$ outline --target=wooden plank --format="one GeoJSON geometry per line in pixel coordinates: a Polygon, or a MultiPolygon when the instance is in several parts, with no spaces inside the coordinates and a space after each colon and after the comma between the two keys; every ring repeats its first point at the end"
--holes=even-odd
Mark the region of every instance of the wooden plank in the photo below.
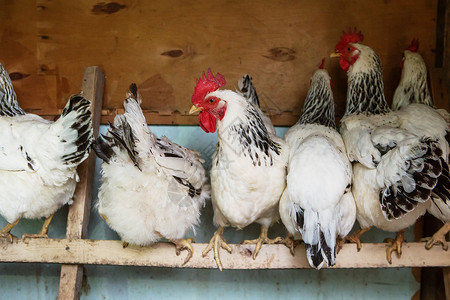
{"type": "MultiPolygon", "coordinates": [[[[95,167],[95,153],[91,152],[88,159],[81,164],[77,170],[80,180],[77,186],[74,196],[74,202],[69,208],[66,234],[67,238],[84,238],[87,233],[89,218],[91,207],[92,189],[95,167]]],[[[100,121],[101,109],[104,85],[105,78],[103,72],[97,67],[86,67],[82,85],[83,96],[87,99],[91,101],[92,123],[94,130],[94,136],[98,135],[100,121]]],[[[81,286],[83,268],[79,265],[63,265],[61,271],[59,293],[59,299],[79,299],[79,293],[81,286]]]]}
{"type": "Polygon", "coordinates": [[[447,88],[447,93],[450,93],[450,4],[448,0],[446,2],[446,16],[444,32],[444,51],[443,55],[444,68],[446,76],[447,88]]]}
{"type": "MultiPolygon", "coordinates": [[[[124,249],[121,241],[103,240],[69,239],[14,239],[13,244],[6,241],[0,241],[0,262],[28,262],[74,264],[117,265],[167,267],[182,267],[186,252],[182,252],[181,256],[176,256],[174,246],[169,243],[158,243],[148,247],[130,246],[124,249]]],[[[385,256],[386,244],[378,244],[364,243],[361,251],[357,252],[355,245],[346,244],[338,255],[335,268],[385,268],[408,267],[441,266],[450,266],[450,251],[444,251],[438,246],[426,251],[423,243],[404,243],[401,259],[394,255],[392,265],[387,262],[385,256]]],[[[295,250],[295,256],[291,255],[288,249],[283,245],[264,245],[255,261],[251,257],[251,251],[255,247],[251,245],[231,244],[232,254],[221,250],[221,259],[225,269],[278,269],[309,268],[305,253],[304,245],[298,246],[295,250]]],[[[205,258],[200,255],[207,244],[193,244],[194,254],[192,259],[183,267],[188,268],[216,268],[212,253],[205,258]]]]}
{"type": "MultiPolygon", "coordinates": [[[[36,8],[36,0],[25,0],[21,1],[0,1],[0,61],[9,73],[18,98],[19,104],[29,112],[42,108],[64,108],[63,98],[58,105],[56,102],[57,90],[62,86],[57,87],[57,79],[55,75],[41,76],[40,69],[46,67],[39,65],[38,60],[37,47],[38,39],[43,38],[37,34],[37,17],[39,8],[36,8]]],[[[52,110],[52,114],[55,116],[59,115],[56,110],[52,110]]],[[[82,78],[79,76],[78,81],[82,78]]]]}
{"type": "MultiPolygon", "coordinates": [[[[37,0],[37,23],[37,33],[33,35],[37,44],[35,68],[45,80],[45,84],[31,86],[27,84],[17,88],[20,93],[27,91],[32,95],[41,90],[55,91],[52,102],[40,106],[53,111],[62,107],[69,94],[76,88],[82,75],[79,65],[100,65],[109,76],[105,92],[104,110],[120,108],[128,86],[132,81],[137,83],[144,97],[143,107],[146,111],[175,115],[164,118],[166,124],[192,119],[178,118],[175,113],[183,115],[187,112],[196,77],[208,67],[225,75],[228,81],[228,88],[234,89],[240,76],[248,72],[253,76],[264,110],[273,115],[285,113],[299,114],[308,88],[310,75],[324,57],[332,51],[342,29],[358,25],[365,35],[365,42],[376,50],[383,62],[386,95],[389,100],[398,82],[401,53],[414,36],[421,40],[421,52],[429,66],[434,65],[437,0],[400,1],[363,1],[351,0],[325,1],[289,0],[275,1],[232,1],[224,5],[222,1],[199,0],[192,3],[179,0],[171,1],[133,1],[107,2],[47,0],[37,0]]],[[[332,76],[338,116],[342,116],[345,104],[346,76],[336,61],[326,63],[332,76]]],[[[35,96],[20,101],[25,109],[37,107],[35,96]]],[[[16,11],[16,1],[6,6],[5,14],[16,11]]],[[[281,117],[274,120],[276,125],[286,125],[281,117]]],[[[12,20],[21,15],[10,13],[12,20]]],[[[15,47],[9,46],[9,53],[14,53],[15,47]]],[[[5,63],[14,58],[8,55],[5,63]]]]}
{"type": "Polygon", "coordinates": [[[450,300],[450,268],[448,267],[442,269],[443,271],[443,275],[445,291],[445,295],[446,299],[450,300]]]}
{"type": "Polygon", "coordinates": [[[444,69],[440,68],[432,68],[429,69],[431,88],[431,92],[434,104],[438,108],[445,109],[450,112],[450,104],[447,97],[447,90],[445,77],[445,73],[444,69]]]}

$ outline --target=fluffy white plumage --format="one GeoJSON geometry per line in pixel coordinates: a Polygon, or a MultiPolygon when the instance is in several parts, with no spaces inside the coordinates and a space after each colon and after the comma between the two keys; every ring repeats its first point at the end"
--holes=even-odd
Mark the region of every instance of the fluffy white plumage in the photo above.
{"type": "Polygon", "coordinates": [[[319,69],[312,75],[311,84],[299,122],[287,131],[285,138],[290,150],[286,191],[280,201],[280,215],[283,222],[291,234],[298,237],[298,232],[301,232],[307,251],[307,257],[311,266],[320,269],[325,261],[330,266],[335,265],[336,253],[336,240],[337,236],[344,238],[350,231],[354,223],[356,215],[355,203],[350,189],[352,177],[351,165],[346,155],[344,143],[341,137],[335,128],[334,119],[334,106],[330,83],[330,78],[326,70],[319,69]]]}
{"type": "Polygon", "coordinates": [[[419,53],[408,50],[405,50],[403,54],[403,63],[401,77],[399,84],[394,94],[392,105],[392,110],[397,110],[412,103],[421,103],[427,105],[432,106],[432,100],[428,89],[427,76],[427,70],[426,65],[422,57],[419,53]]]}
{"type": "MultiPolygon", "coordinates": [[[[128,98],[124,101],[125,114],[117,115],[106,136],[99,138],[94,146],[97,155],[104,160],[102,167],[102,182],[100,187],[97,208],[100,214],[111,228],[118,233],[122,240],[128,243],[144,246],[155,242],[164,237],[176,244],[192,229],[199,223],[200,211],[209,195],[209,187],[205,173],[199,153],[177,145],[165,137],[159,139],[149,130],[138,99],[136,86],[132,84],[128,98]]],[[[188,250],[193,251],[190,246],[184,245],[188,250]]],[[[192,251],[185,262],[192,256],[192,251]]]]}
{"type": "Polygon", "coordinates": [[[413,224],[419,217],[425,213],[430,204],[428,200],[432,190],[438,183],[437,179],[443,170],[439,158],[448,156],[448,146],[445,148],[446,121],[433,109],[423,104],[411,104],[399,111],[394,112],[390,111],[384,99],[381,64],[378,57],[370,47],[357,43],[349,43],[349,49],[354,48],[350,55],[357,58],[347,71],[349,85],[348,89],[346,114],[341,121],[340,130],[345,143],[350,161],[355,161],[353,169],[353,193],[357,206],[357,218],[362,228],[374,226],[386,231],[400,231],[413,224]]]}
{"type": "Polygon", "coordinates": [[[257,140],[253,140],[246,146],[242,145],[242,138],[238,134],[245,133],[245,129],[240,131],[239,127],[244,126],[250,130],[256,129],[250,122],[255,115],[249,115],[248,111],[257,111],[245,98],[230,90],[218,90],[209,95],[221,99],[227,103],[227,111],[224,117],[218,124],[219,147],[213,157],[211,173],[212,199],[214,210],[214,223],[219,226],[232,226],[241,229],[254,222],[269,227],[279,219],[278,210],[278,202],[285,186],[285,180],[287,157],[287,151],[283,140],[269,133],[270,140],[274,142],[273,149],[269,149],[266,153],[256,146],[257,140]],[[279,150],[279,154],[275,153],[275,148],[279,150]]]}
{"type": "Polygon", "coordinates": [[[280,242],[280,238],[273,240],[267,238],[267,229],[279,219],[279,213],[278,206],[281,195],[284,190],[288,152],[286,143],[275,135],[273,126],[268,117],[263,118],[263,114],[259,107],[258,101],[251,95],[256,95],[249,76],[244,76],[240,83],[242,93],[229,90],[218,90],[225,82],[224,78],[219,73],[215,79],[209,70],[208,75],[198,80],[194,94],[192,112],[201,110],[200,121],[203,129],[207,124],[209,132],[217,130],[219,142],[212,160],[211,176],[212,201],[214,213],[214,222],[219,228],[214,235],[209,245],[202,254],[205,255],[214,247],[214,256],[218,266],[222,271],[218,247],[222,247],[230,252],[231,248],[225,243],[222,235],[225,227],[232,226],[241,229],[252,223],[262,224],[261,236],[255,240],[243,242],[257,244],[253,253],[254,260],[258,253],[262,243],[269,243],[280,242]],[[215,121],[210,121],[203,116],[207,115],[215,121]],[[217,113],[223,111],[222,115],[217,113]]]}
{"type": "MultiPolygon", "coordinates": [[[[8,75],[0,64],[0,93],[1,97],[0,110],[0,129],[2,136],[0,143],[0,214],[11,224],[22,218],[37,219],[35,218],[49,217],[63,205],[71,202],[78,178],[76,171],[77,166],[87,158],[93,134],[89,108],[90,102],[80,96],[75,95],[71,97],[63,111],[61,117],[55,122],[51,122],[33,114],[26,114],[19,106],[8,75]]],[[[10,228],[1,233],[9,235],[10,228]]],[[[46,236],[47,231],[43,230],[40,235],[46,236]]]]}
{"type": "MultiPolygon", "coordinates": [[[[409,50],[404,50],[403,65],[400,83],[395,92],[392,106],[394,110],[408,107],[411,103],[420,103],[434,108],[432,100],[428,89],[427,78],[427,70],[426,65],[421,55],[417,52],[418,46],[418,41],[413,41],[411,45],[416,46],[409,50]]],[[[450,223],[450,186],[443,185],[437,188],[433,193],[428,211],[433,215],[445,223],[450,223]]],[[[415,109],[402,111],[408,114],[406,118],[410,120],[409,125],[412,129],[420,133],[428,135],[434,135],[436,126],[443,126],[439,124],[427,123],[426,131],[421,127],[415,126],[415,118],[421,119],[421,110],[415,109]]],[[[438,235],[432,237],[426,246],[430,248],[433,244],[442,243],[443,247],[447,248],[445,241],[445,233],[438,231],[438,235]]],[[[441,139],[440,147],[444,149],[444,153],[449,153],[448,145],[450,133],[450,128],[447,128],[446,139],[441,139]]],[[[443,164],[443,173],[442,177],[447,177],[446,181],[448,182],[448,156],[443,155],[441,163],[443,164]]],[[[450,114],[444,109],[435,109],[435,111],[441,115],[449,126],[450,118],[450,114]]],[[[449,224],[443,227],[450,228],[449,224]]]]}

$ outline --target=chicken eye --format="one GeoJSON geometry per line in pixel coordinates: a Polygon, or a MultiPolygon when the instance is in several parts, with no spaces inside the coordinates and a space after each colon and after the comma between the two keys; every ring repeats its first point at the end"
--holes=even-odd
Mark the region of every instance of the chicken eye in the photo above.
{"type": "Polygon", "coordinates": [[[214,103],[215,99],[214,101],[214,98],[213,98],[209,99],[210,104],[211,103],[214,103]]]}
{"type": "Polygon", "coordinates": [[[351,50],[351,48],[349,46],[347,50],[349,53],[351,50]]]}

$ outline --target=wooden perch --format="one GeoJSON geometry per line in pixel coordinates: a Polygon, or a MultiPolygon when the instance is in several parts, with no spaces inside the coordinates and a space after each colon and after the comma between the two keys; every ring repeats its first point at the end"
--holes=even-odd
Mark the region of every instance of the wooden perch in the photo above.
{"type": "MultiPolygon", "coordinates": [[[[180,256],[176,256],[173,244],[167,243],[158,243],[148,247],[130,246],[123,248],[121,241],[103,240],[68,239],[14,239],[13,244],[5,240],[0,242],[0,262],[29,262],[75,264],[114,265],[165,267],[204,268],[216,268],[212,253],[204,258],[200,255],[207,244],[193,244],[194,256],[185,266],[182,265],[185,258],[186,252],[182,252],[180,256]]],[[[359,253],[356,249],[356,245],[346,244],[337,256],[337,264],[332,268],[380,268],[450,266],[450,251],[445,251],[440,247],[434,247],[430,250],[426,250],[423,243],[404,243],[401,258],[394,255],[392,265],[386,261],[386,244],[380,244],[365,243],[359,253]]],[[[246,245],[232,244],[232,255],[221,249],[221,259],[225,269],[283,269],[310,268],[306,258],[304,245],[297,246],[295,250],[295,256],[291,255],[288,249],[283,245],[264,245],[255,261],[251,256],[254,245],[246,245]]]]}
{"type": "MultiPolygon", "coordinates": [[[[92,189],[95,167],[95,154],[92,150],[88,159],[81,164],[77,170],[80,180],[77,185],[74,197],[74,203],[69,208],[66,234],[67,238],[84,238],[86,235],[91,207],[92,189]]],[[[94,136],[98,136],[104,85],[105,78],[103,72],[96,66],[85,68],[82,87],[83,96],[87,99],[91,101],[92,125],[94,129],[94,136]]],[[[61,269],[59,292],[59,299],[79,299],[79,293],[81,286],[83,271],[83,266],[78,264],[76,265],[63,265],[61,269]]]]}

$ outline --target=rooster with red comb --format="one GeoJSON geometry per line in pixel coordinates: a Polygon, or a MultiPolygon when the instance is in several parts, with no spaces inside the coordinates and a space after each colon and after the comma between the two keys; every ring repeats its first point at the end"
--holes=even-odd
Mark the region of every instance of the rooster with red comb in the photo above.
{"type": "Polygon", "coordinates": [[[339,57],[339,63],[348,76],[347,102],[345,114],[341,120],[340,129],[350,161],[353,161],[353,183],[352,190],[357,206],[357,219],[362,229],[349,238],[358,244],[358,250],[361,246],[359,236],[373,226],[386,231],[397,232],[395,240],[389,239],[391,245],[387,249],[386,255],[388,262],[392,263],[392,254],[395,250],[400,256],[405,229],[414,224],[417,219],[425,213],[430,204],[430,197],[435,188],[445,189],[449,186],[447,158],[449,149],[446,137],[448,126],[444,119],[431,107],[421,104],[411,104],[399,111],[391,111],[384,97],[381,62],[377,54],[369,47],[360,43],[364,36],[356,30],[345,33],[336,47],[332,57],[339,57]]]}
{"type": "MultiPolygon", "coordinates": [[[[263,114],[258,105],[258,101],[251,101],[242,94],[229,90],[219,90],[226,83],[225,78],[220,74],[214,76],[210,70],[197,81],[192,98],[192,106],[190,113],[199,112],[199,122],[202,129],[206,132],[217,132],[219,141],[212,159],[211,177],[212,201],[214,213],[214,222],[218,227],[208,246],[203,253],[203,257],[213,248],[214,258],[219,269],[223,269],[219,253],[221,247],[231,253],[231,249],[223,238],[223,232],[226,227],[231,226],[241,229],[252,223],[256,222],[262,226],[261,233],[258,239],[245,241],[244,244],[256,244],[252,257],[255,259],[263,243],[270,244],[284,242],[292,246],[291,240],[269,239],[267,235],[268,228],[279,219],[278,204],[285,186],[288,151],[285,142],[273,134],[273,129],[267,128],[273,125],[263,122],[263,114]]],[[[244,83],[251,84],[247,77],[244,83]]],[[[241,90],[249,91],[249,86],[241,90]]]]}

